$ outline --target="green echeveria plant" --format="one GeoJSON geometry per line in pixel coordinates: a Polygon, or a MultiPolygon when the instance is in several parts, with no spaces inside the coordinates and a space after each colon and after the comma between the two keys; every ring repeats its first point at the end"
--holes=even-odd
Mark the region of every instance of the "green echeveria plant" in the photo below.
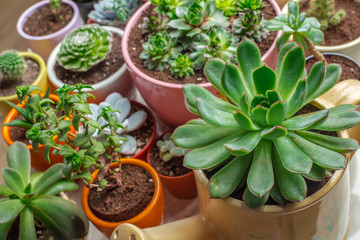
{"type": "Polygon", "coordinates": [[[177,78],[186,77],[191,76],[195,74],[194,70],[195,66],[194,62],[191,59],[188,55],[179,55],[176,59],[170,62],[170,66],[171,75],[175,76],[177,78]]]}
{"type": "Polygon", "coordinates": [[[318,19],[319,20],[321,25],[321,29],[324,30],[328,28],[329,23],[333,26],[338,25],[346,15],[345,9],[341,9],[336,11],[335,8],[335,0],[311,0],[310,3],[309,15],[314,17],[318,19]]]}
{"type": "Polygon", "coordinates": [[[74,71],[86,71],[98,63],[104,60],[111,49],[112,45],[112,33],[109,31],[95,24],[82,26],[69,33],[64,39],[61,44],[59,52],[57,56],[57,61],[60,65],[66,69],[74,71]]]}
{"type": "Polygon", "coordinates": [[[64,191],[73,191],[78,188],[77,184],[63,179],[62,164],[57,164],[50,167],[45,173],[37,172],[30,175],[30,152],[24,143],[16,142],[9,147],[7,154],[8,167],[2,168],[2,174],[5,184],[0,184],[0,196],[5,196],[0,201],[0,239],[5,239],[11,227],[18,217],[20,218],[19,233],[19,239],[27,239],[32,240],[37,238],[35,227],[35,218],[44,224],[52,234],[54,238],[58,240],[82,238],[88,234],[89,222],[81,208],[75,204],[69,201],[56,196],[64,191]]]}
{"type": "Polygon", "coordinates": [[[215,174],[210,178],[208,187],[210,195],[215,198],[226,197],[239,187],[246,185],[243,200],[249,207],[258,207],[264,204],[270,196],[282,205],[290,201],[304,201],[307,191],[307,186],[304,178],[316,181],[323,180],[326,171],[345,168],[347,162],[343,154],[357,150],[359,146],[355,140],[324,135],[316,131],[339,131],[353,127],[360,122],[360,113],[354,110],[358,107],[354,105],[344,105],[303,114],[294,115],[303,107],[332,88],[341,76],[341,67],[336,64],[325,65],[325,61],[316,62],[307,76],[306,75],[304,49],[293,42],[286,44],[280,51],[275,71],[262,63],[260,51],[255,43],[244,38],[237,49],[238,66],[219,59],[210,59],[205,67],[205,73],[208,79],[226,99],[220,99],[198,85],[184,85],[183,89],[188,109],[202,119],[192,120],[176,129],[172,136],[175,145],[191,150],[184,159],[184,165],[189,168],[213,170],[215,174]]]}
{"type": "Polygon", "coordinates": [[[169,60],[176,59],[182,50],[182,46],[175,46],[176,40],[169,37],[168,33],[166,31],[158,32],[155,36],[150,36],[148,42],[143,43],[143,47],[144,49],[140,56],[141,59],[145,60],[144,65],[151,69],[156,69],[162,71],[169,66],[169,60]]]}
{"type": "Polygon", "coordinates": [[[234,58],[236,50],[236,46],[239,41],[240,40],[229,32],[222,28],[211,28],[207,33],[200,33],[197,37],[195,41],[192,46],[190,57],[195,62],[195,68],[199,69],[203,69],[203,67],[208,59],[218,57],[226,61],[230,62],[234,62],[234,58]]]}
{"type": "Polygon", "coordinates": [[[1,53],[0,58],[0,74],[3,79],[4,83],[7,83],[18,82],[21,78],[25,71],[26,67],[26,65],[23,57],[19,55],[17,51],[12,50],[8,50],[1,53]]]}
{"type": "Polygon", "coordinates": [[[166,29],[166,25],[168,20],[167,18],[163,18],[158,14],[154,15],[152,15],[148,17],[144,23],[143,29],[144,33],[148,34],[149,36],[154,35],[159,32],[163,31],[166,29]]]}
{"type": "Polygon", "coordinates": [[[232,16],[236,14],[237,14],[238,10],[238,1],[236,0],[215,0],[216,6],[219,9],[223,11],[225,16],[232,16]]]}
{"type": "Polygon", "coordinates": [[[189,151],[189,150],[178,147],[177,148],[174,144],[170,139],[171,133],[166,133],[163,137],[163,138],[158,140],[157,143],[156,143],[159,149],[160,153],[160,158],[165,162],[166,162],[170,160],[174,157],[185,156],[189,151]]]}

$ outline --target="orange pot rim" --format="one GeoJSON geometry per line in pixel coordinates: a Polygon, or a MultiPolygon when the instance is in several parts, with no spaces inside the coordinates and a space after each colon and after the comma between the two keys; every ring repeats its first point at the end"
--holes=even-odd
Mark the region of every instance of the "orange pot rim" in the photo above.
{"type": "MultiPolygon", "coordinates": [[[[11,139],[10,132],[11,126],[2,126],[2,134],[5,141],[9,146],[13,144],[15,142],[11,139]]],[[[6,116],[3,123],[4,124],[8,123],[15,119],[18,115],[19,114],[17,110],[14,108],[12,108],[6,116]]],[[[49,97],[52,100],[56,102],[60,101],[60,100],[57,95],[53,94],[50,94],[49,97]]],[[[33,150],[33,148],[31,144],[30,144],[26,146],[29,150],[33,150]]],[[[22,107],[24,107],[24,104],[22,104],[18,103],[17,106],[22,107]]],[[[38,148],[43,147],[45,146],[40,144],[38,148]]],[[[54,139],[55,141],[57,138],[57,136],[55,136],[54,139]]],[[[44,95],[45,94],[41,94],[42,98],[44,95]]]]}
{"type": "MultiPolygon", "coordinates": [[[[140,213],[134,217],[130,219],[124,221],[118,222],[111,222],[98,218],[91,210],[88,203],[88,198],[90,191],[90,189],[84,186],[81,199],[83,209],[87,217],[90,221],[96,225],[111,229],[115,229],[119,225],[124,223],[128,223],[135,224],[145,217],[155,207],[157,202],[160,201],[161,193],[161,183],[156,171],[152,166],[141,160],[133,158],[121,158],[120,160],[122,164],[126,164],[133,165],[141,167],[147,171],[151,176],[154,181],[155,188],[153,197],[147,207],[140,213]]],[[[95,179],[99,170],[95,170],[92,174],[93,181],[95,179]]],[[[115,168],[118,164],[117,162],[110,164],[110,168],[115,168]]]]}

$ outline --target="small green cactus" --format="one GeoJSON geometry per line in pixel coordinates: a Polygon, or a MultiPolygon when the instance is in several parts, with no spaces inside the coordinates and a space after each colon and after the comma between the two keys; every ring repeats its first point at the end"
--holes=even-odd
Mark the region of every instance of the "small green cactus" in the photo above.
{"type": "Polygon", "coordinates": [[[166,31],[158,32],[155,36],[150,36],[148,42],[143,43],[144,51],[140,54],[140,58],[144,60],[144,65],[150,69],[154,69],[162,71],[169,66],[169,60],[176,59],[182,50],[182,46],[175,46],[176,40],[170,38],[166,31]]]}
{"type": "Polygon", "coordinates": [[[170,67],[171,75],[177,77],[175,78],[179,78],[191,76],[195,74],[194,69],[195,64],[193,62],[189,56],[187,55],[180,55],[176,58],[177,59],[170,62],[171,69],[170,67]]]}
{"type": "Polygon", "coordinates": [[[92,67],[105,59],[107,55],[110,51],[112,46],[112,33],[109,31],[95,24],[81,26],[80,27],[68,34],[64,39],[61,44],[59,52],[57,56],[57,60],[60,65],[66,69],[74,71],[80,71],[84,72],[89,70],[92,67]]]}
{"type": "Polygon", "coordinates": [[[161,139],[156,142],[158,143],[156,143],[160,151],[160,158],[165,162],[169,161],[170,160],[174,157],[185,156],[188,152],[189,150],[178,147],[176,147],[170,138],[171,134],[172,133],[168,133],[164,135],[162,141],[161,139]]]}
{"type": "Polygon", "coordinates": [[[311,0],[310,3],[310,9],[308,13],[312,16],[318,19],[321,25],[321,29],[324,30],[328,28],[328,23],[333,26],[338,25],[346,15],[345,9],[341,9],[337,11],[335,9],[335,0],[311,0]]]}
{"type": "Polygon", "coordinates": [[[2,77],[5,84],[13,82],[19,82],[19,81],[24,73],[26,68],[26,65],[23,57],[19,55],[17,51],[12,50],[8,50],[3,52],[0,56],[0,74],[2,77]]]}
{"type": "Polygon", "coordinates": [[[238,11],[238,7],[237,2],[239,1],[235,0],[215,0],[216,6],[219,9],[223,11],[225,16],[231,16],[235,15],[238,11]]]}
{"type": "Polygon", "coordinates": [[[194,61],[196,69],[202,69],[208,59],[216,57],[224,60],[228,62],[234,62],[234,58],[236,50],[236,46],[239,41],[238,38],[233,35],[229,32],[222,28],[212,28],[206,33],[208,34],[203,33],[199,34],[196,41],[193,43],[192,50],[190,56],[194,61]]]}

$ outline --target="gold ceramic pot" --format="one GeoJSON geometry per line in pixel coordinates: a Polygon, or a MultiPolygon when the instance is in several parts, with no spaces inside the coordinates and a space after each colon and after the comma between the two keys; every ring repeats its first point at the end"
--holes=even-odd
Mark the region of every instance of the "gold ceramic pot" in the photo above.
{"type": "MultiPolygon", "coordinates": [[[[249,208],[242,201],[229,197],[221,199],[211,199],[207,190],[208,180],[203,172],[199,170],[194,171],[199,199],[200,209],[200,214],[194,217],[152,228],[141,229],[129,224],[123,224],[114,229],[111,240],[126,240],[130,239],[145,240],[165,240],[169,239],[176,240],[192,239],[201,240],[252,240],[256,239],[269,240],[339,240],[346,239],[349,221],[349,209],[350,195],[349,172],[347,168],[335,171],[330,180],[318,191],[301,202],[287,204],[286,206],[266,205],[256,209],[249,208]]],[[[323,108],[333,107],[327,102],[315,101],[313,105],[323,108]]],[[[348,137],[347,131],[342,131],[338,134],[344,138],[348,137]]],[[[350,154],[346,154],[347,160],[350,161],[350,154]]]]}

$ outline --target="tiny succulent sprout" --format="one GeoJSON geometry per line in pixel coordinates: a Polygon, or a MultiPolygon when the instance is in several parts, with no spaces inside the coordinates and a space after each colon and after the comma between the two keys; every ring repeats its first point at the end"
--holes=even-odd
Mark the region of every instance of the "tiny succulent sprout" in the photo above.
{"type": "Polygon", "coordinates": [[[191,76],[195,74],[194,69],[195,66],[193,62],[190,57],[186,54],[187,55],[180,55],[174,60],[170,62],[170,66],[171,75],[177,78],[187,77],[191,76]]]}
{"type": "Polygon", "coordinates": [[[61,44],[59,52],[57,56],[57,61],[63,68],[74,71],[80,71],[84,72],[89,70],[90,68],[103,61],[106,57],[110,51],[112,46],[112,33],[96,24],[91,24],[82,26],[69,33],[64,39],[61,44]]]}
{"type": "Polygon", "coordinates": [[[328,28],[329,23],[333,26],[338,25],[343,19],[346,15],[347,15],[345,10],[343,9],[335,10],[335,0],[310,0],[310,8],[308,12],[310,16],[312,16],[318,19],[321,25],[321,29],[324,30],[328,28]]]}
{"type": "Polygon", "coordinates": [[[176,157],[185,156],[189,151],[189,150],[178,147],[176,147],[170,138],[171,134],[172,133],[166,133],[163,137],[163,138],[158,140],[157,143],[156,143],[159,149],[160,153],[160,157],[164,162],[168,162],[170,160],[174,157],[176,157]]]}
{"type": "Polygon", "coordinates": [[[0,75],[2,78],[2,84],[4,85],[9,84],[20,81],[23,74],[24,74],[26,67],[25,61],[23,57],[19,55],[20,54],[16,51],[12,50],[9,50],[2,52],[0,56],[0,75]]]}
{"type": "Polygon", "coordinates": [[[50,0],[50,7],[53,12],[57,12],[59,10],[61,2],[61,0],[50,0]]]}
{"type": "Polygon", "coordinates": [[[208,59],[216,57],[223,59],[224,61],[233,62],[234,57],[236,53],[236,46],[238,42],[238,38],[227,31],[223,28],[211,28],[207,33],[203,33],[199,34],[192,46],[191,52],[189,56],[194,62],[197,69],[202,69],[208,59]]]}
{"type": "Polygon", "coordinates": [[[355,151],[360,148],[356,140],[325,135],[323,131],[338,131],[352,128],[360,122],[360,112],[356,111],[357,105],[342,105],[326,109],[322,109],[307,113],[298,113],[298,111],[333,87],[341,76],[341,67],[336,64],[327,64],[323,61],[316,62],[307,76],[305,69],[305,55],[302,47],[293,42],[286,43],[280,51],[275,71],[262,63],[260,50],[255,42],[245,38],[239,44],[236,51],[238,66],[216,58],[210,59],[205,66],[204,71],[208,79],[219,92],[223,99],[218,98],[199,85],[189,84],[183,86],[186,107],[202,119],[192,120],[174,131],[172,138],[175,145],[190,150],[184,160],[184,166],[194,169],[210,169],[213,174],[209,181],[208,187],[210,195],[215,198],[226,197],[239,188],[244,188],[243,201],[252,208],[261,207],[269,197],[283,205],[289,202],[303,201],[308,193],[305,178],[314,181],[321,181],[325,176],[326,171],[345,168],[347,161],[343,154],[355,151]]]}
{"type": "Polygon", "coordinates": [[[140,58],[144,60],[144,65],[151,69],[155,69],[161,71],[169,67],[169,61],[177,58],[182,50],[182,46],[175,46],[176,40],[169,37],[168,33],[166,31],[162,31],[153,36],[150,36],[148,42],[146,42],[142,45],[144,49],[142,53],[140,54],[140,58]]]}
{"type": "Polygon", "coordinates": [[[80,239],[84,237],[88,234],[89,226],[89,222],[81,208],[70,201],[58,196],[62,196],[64,191],[75,191],[79,186],[73,182],[63,179],[62,164],[56,164],[52,166],[44,172],[30,173],[31,169],[30,162],[30,152],[24,143],[16,142],[8,148],[7,159],[8,167],[2,168],[2,174],[5,184],[0,184],[0,195],[2,198],[0,201],[0,239],[7,239],[9,233],[12,226],[16,224],[16,219],[19,218],[19,235],[18,239],[37,239],[37,235],[35,225],[35,219],[46,226],[55,240],[70,239],[80,239]]]}
{"type": "Polygon", "coordinates": [[[223,11],[225,16],[234,16],[238,11],[238,7],[237,2],[239,1],[235,0],[215,0],[216,6],[219,9],[223,11]]]}

